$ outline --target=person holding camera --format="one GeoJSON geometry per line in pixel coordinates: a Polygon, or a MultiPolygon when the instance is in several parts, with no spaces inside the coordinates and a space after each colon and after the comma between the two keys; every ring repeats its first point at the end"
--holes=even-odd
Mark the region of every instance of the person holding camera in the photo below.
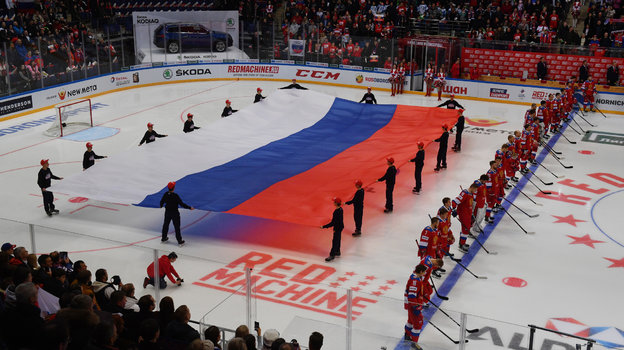
{"type": "Polygon", "coordinates": [[[119,276],[117,275],[113,276],[110,283],[106,269],[98,269],[95,273],[95,280],[92,285],[94,290],[96,299],[98,304],[102,306],[106,305],[109,303],[112,293],[120,289],[123,285],[119,276]]]}
{"type": "MultiPolygon", "coordinates": [[[[177,272],[172,265],[176,261],[178,257],[175,252],[171,252],[169,255],[165,255],[161,256],[158,260],[159,282],[159,288],[163,289],[167,287],[167,283],[165,279],[166,275],[174,285],[180,286],[184,280],[179,276],[177,272]]],[[[154,261],[147,267],[147,275],[149,276],[144,278],[143,287],[145,288],[149,285],[155,286],[154,265],[154,261]]]]}

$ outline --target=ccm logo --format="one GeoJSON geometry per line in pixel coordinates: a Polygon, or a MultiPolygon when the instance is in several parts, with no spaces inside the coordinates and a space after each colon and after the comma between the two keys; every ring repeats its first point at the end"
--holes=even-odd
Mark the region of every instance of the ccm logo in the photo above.
{"type": "Polygon", "coordinates": [[[304,77],[308,77],[320,79],[332,79],[337,80],[340,74],[339,72],[335,73],[320,71],[304,69],[298,69],[296,75],[297,76],[304,77]]]}

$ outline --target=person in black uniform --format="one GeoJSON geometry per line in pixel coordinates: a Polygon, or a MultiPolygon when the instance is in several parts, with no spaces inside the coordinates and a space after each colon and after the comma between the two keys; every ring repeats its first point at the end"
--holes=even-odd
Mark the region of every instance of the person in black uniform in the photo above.
{"type": "Polygon", "coordinates": [[[463,113],[463,109],[460,109],[459,112],[458,120],[455,126],[457,132],[456,134],[454,146],[451,148],[456,152],[460,152],[461,150],[462,133],[464,129],[465,117],[464,119],[463,113]]]}
{"type": "Polygon", "coordinates": [[[266,98],[266,97],[261,94],[263,90],[262,89],[258,87],[257,90],[257,92],[254,99],[254,103],[260,102],[261,101],[266,98]]]}
{"type": "Polygon", "coordinates": [[[48,216],[52,216],[54,214],[58,214],[59,210],[55,209],[54,202],[54,197],[52,192],[47,190],[51,185],[51,179],[57,180],[61,180],[64,178],[53,175],[49,167],[49,159],[42,159],[40,163],[42,167],[38,174],[38,178],[37,183],[41,189],[43,198],[44,208],[45,211],[48,216]]]}
{"type": "Polygon", "coordinates": [[[167,186],[169,191],[164,194],[160,202],[160,207],[165,206],[165,213],[162,231],[162,237],[161,242],[164,242],[168,241],[168,231],[170,222],[173,221],[177,241],[179,245],[183,245],[186,242],[182,239],[180,227],[180,214],[178,208],[180,206],[186,209],[194,210],[194,208],[184,203],[181,199],[178,194],[174,193],[175,186],[175,182],[169,182],[167,186]]]}
{"type": "Polygon", "coordinates": [[[433,141],[441,143],[440,144],[437,156],[437,163],[436,168],[433,170],[436,171],[447,168],[446,157],[447,150],[448,146],[448,141],[449,135],[448,130],[449,128],[447,124],[442,125],[443,132],[442,135],[437,139],[433,141]]]}
{"type": "Polygon", "coordinates": [[[150,122],[147,125],[148,130],[145,132],[144,136],[140,142],[139,145],[140,146],[144,143],[149,143],[154,142],[156,138],[168,137],[167,136],[169,135],[163,135],[159,134],[155,131],[153,129],[154,124],[150,122]]]}
{"type": "Polygon", "coordinates": [[[356,191],[353,197],[350,201],[345,202],[346,205],[353,205],[354,211],[355,231],[352,235],[357,237],[362,234],[361,230],[362,224],[363,211],[364,197],[364,190],[362,187],[363,183],[360,179],[355,182],[356,191]]]}
{"type": "Polygon", "coordinates": [[[230,100],[226,100],[226,106],[223,111],[221,115],[221,117],[227,117],[238,111],[239,110],[233,110],[231,107],[231,102],[230,100]]]}
{"type": "Polygon", "coordinates": [[[442,107],[446,106],[448,110],[449,109],[455,109],[458,107],[462,109],[464,109],[465,108],[454,99],[454,94],[450,94],[450,99],[439,105],[436,107],[442,107]]]}
{"type": "Polygon", "coordinates": [[[415,174],[414,172],[415,180],[415,186],[412,191],[412,192],[416,194],[420,194],[421,186],[422,188],[421,175],[424,164],[425,155],[424,148],[424,143],[419,141],[417,145],[418,149],[415,157],[409,161],[415,163],[415,174]]]}
{"type": "Polygon", "coordinates": [[[336,256],[340,257],[341,234],[344,227],[343,214],[343,210],[341,206],[342,203],[340,198],[334,196],[333,201],[336,208],[333,213],[331,222],[325,225],[321,226],[321,228],[326,228],[333,227],[333,234],[332,245],[329,256],[324,260],[327,262],[333,261],[336,256]]]}
{"type": "Polygon", "coordinates": [[[386,202],[384,212],[389,213],[393,211],[393,191],[395,183],[396,177],[396,172],[397,172],[396,168],[393,164],[395,160],[391,157],[386,158],[388,167],[384,176],[378,179],[377,182],[386,181],[386,202]]]}
{"type": "Polygon", "coordinates": [[[296,82],[296,79],[292,79],[292,83],[290,85],[280,88],[281,89],[295,89],[304,90],[308,90],[307,88],[303,87],[296,82]]]}
{"type": "Polygon", "coordinates": [[[87,142],[86,145],[87,151],[85,151],[83,158],[83,171],[87,169],[95,164],[95,159],[100,159],[107,158],[107,156],[100,156],[94,153],[92,149],[93,146],[91,142],[87,142]]]}
{"type": "Polygon", "coordinates": [[[195,116],[191,113],[188,113],[187,116],[187,121],[185,121],[183,131],[186,133],[188,133],[201,128],[194,125],[193,116],[195,116]]]}
{"type": "Polygon", "coordinates": [[[371,87],[368,87],[367,89],[367,93],[365,93],[363,97],[359,102],[359,103],[364,102],[367,104],[378,104],[374,95],[371,91],[371,87]]]}

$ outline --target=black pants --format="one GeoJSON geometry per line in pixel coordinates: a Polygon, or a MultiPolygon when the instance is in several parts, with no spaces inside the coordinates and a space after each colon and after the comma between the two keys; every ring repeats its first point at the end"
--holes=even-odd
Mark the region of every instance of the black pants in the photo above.
{"type": "Polygon", "coordinates": [[[414,189],[418,192],[421,190],[422,184],[421,176],[422,170],[422,166],[417,166],[415,169],[415,174],[414,172],[415,180],[416,184],[414,189]]]}
{"type": "Polygon", "coordinates": [[[180,216],[179,212],[169,212],[165,211],[164,221],[162,231],[162,240],[165,240],[167,238],[170,222],[173,221],[173,223],[178,243],[182,242],[182,239],[180,227],[180,216]]]}
{"type": "MultiPolygon", "coordinates": [[[[167,283],[164,276],[159,278],[159,285],[160,289],[163,289],[167,287],[167,283]]],[[[150,285],[155,286],[154,282],[154,278],[153,277],[149,277],[149,283],[150,285]]]]}
{"type": "Polygon", "coordinates": [[[334,228],[332,241],[332,245],[329,256],[335,256],[340,255],[341,237],[341,235],[343,228],[338,229],[334,228]]]}
{"type": "Polygon", "coordinates": [[[53,203],[54,201],[54,197],[52,192],[50,191],[42,191],[43,199],[44,209],[46,213],[51,214],[55,209],[55,207],[53,203]]]}
{"type": "Polygon", "coordinates": [[[356,231],[361,231],[362,223],[363,211],[363,207],[358,207],[354,206],[354,218],[356,229],[355,227],[356,231]]]}
{"type": "Polygon", "coordinates": [[[446,149],[442,150],[442,149],[438,152],[437,159],[437,168],[440,168],[440,166],[444,166],[445,167],[447,166],[446,159],[446,149]]]}
{"type": "Polygon", "coordinates": [[[462,134],[463,130],[459,131],[459,129],[456,134],[455,143],[454,145],[456,150],[461,150],[461,148],[462,134]]]}
{"type": "Polygon", "coordinates": [[[386,201],[385,208],[389,210],[393,210],[393,194],[394,184],[386,184],[386,201]]]}

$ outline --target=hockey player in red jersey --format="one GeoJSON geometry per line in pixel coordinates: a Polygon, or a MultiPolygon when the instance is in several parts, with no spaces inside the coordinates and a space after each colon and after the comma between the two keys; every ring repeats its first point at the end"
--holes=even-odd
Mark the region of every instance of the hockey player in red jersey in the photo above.
{"type": "Polygon", "coordinates": [[[488,180],[488,175],[482,174],[479,179],[474,181],[474,184],[478,186],[475,195],[475,203],[473,215],[474,215],[474,221],[472,226],[471,231],[476,237],[481,231],[481,226],[480,228],[481,221],[485,218],[487,193],[486,184],[488,180]]]}
{"type": "MultiPolygon", "coordinates": [[[[436,253],[436,256],[441,259],[449,252],[449,247],[453,244],[455,240],[452,233],[449,229],[450,225],[450,212],[443,207],[438,210],[437,219],[438,217],[439,221],[437,228],[438,240],[438,249],[436,253]]],[[[434,274],[434,277],[438,278],[442,277],[437,273],[439,272],[446,272],[444,269],[439,271],[434,274]]]]}
{"type": "Polygon", "coordinates": [[[526,124],[535,117],[535,112],[537,108],[537,106],[534,102],[529,109],[525,112],[524,123],[525,124],[526,124]]]}
{"type": "Polygon", "coordinates": [[[562,106],[563,108],[561,97],[561,93],[556,93],[552,107],[553,114],[552,114],[550,130],[553,134],[559,130],[561,120],[562,106]]]}
{"type": "Polygon", "coordinates": [[[497,172],[498,165],[498,161],[490,161],[490,168],[486,174],[488,178],[487,182],[485,183],[486,187],[487,197],[487,204],[485,221],[491,224],[495,221],[491,215],[496,205],[499,191],[499,180],[497,172]]]}
{"type": "Polygon", "coordinates": [[[431,224],[423,229],[418,245],[419,245],[418,256],[422,258],[426,256],[437,257],[438,239],[438,232],[439,218],[435,217],[431,219],[431,224]]]}
{"type": "Polygon", "coordinates": [[[589,105],[590,111],[594,112],[596,111],[594,107],[595,96],[597,92],[596,90],[595,83],[590,75],[586,81],[582,84],[581,88],[583,92],[584,97],[583,104],[583,110],[587,112],[587,107],[589,105]]]}
{"type": "Polygon", "coordinates": [[[472,223],[473,207],[473,201],[474,195],[477,191],[478,186],[474,183],[467,189],[462,190],[458,196],[452,202],[453,209],[457,211],[460,223],[461,223],[461,231],[459,243],[459,249],[466,253],[468,252],[469,245],[466,243],[468,235],[469,236],[472,223]]]}
{"type": "Polygon", "coordinates": [[[408,312],[408,319],[405,325],[405,340],[412,341],[413,345],[416,349],[423,349],[417,344],[418,342],[423,323],[423,319],[422,310],[427,301],[425,286],[427,283],[424,278],[427,270],[427,267],[423,265],[417,265],[410,277],[406,285],[404,296],[405,300],[404,307],[408,312]]]}

